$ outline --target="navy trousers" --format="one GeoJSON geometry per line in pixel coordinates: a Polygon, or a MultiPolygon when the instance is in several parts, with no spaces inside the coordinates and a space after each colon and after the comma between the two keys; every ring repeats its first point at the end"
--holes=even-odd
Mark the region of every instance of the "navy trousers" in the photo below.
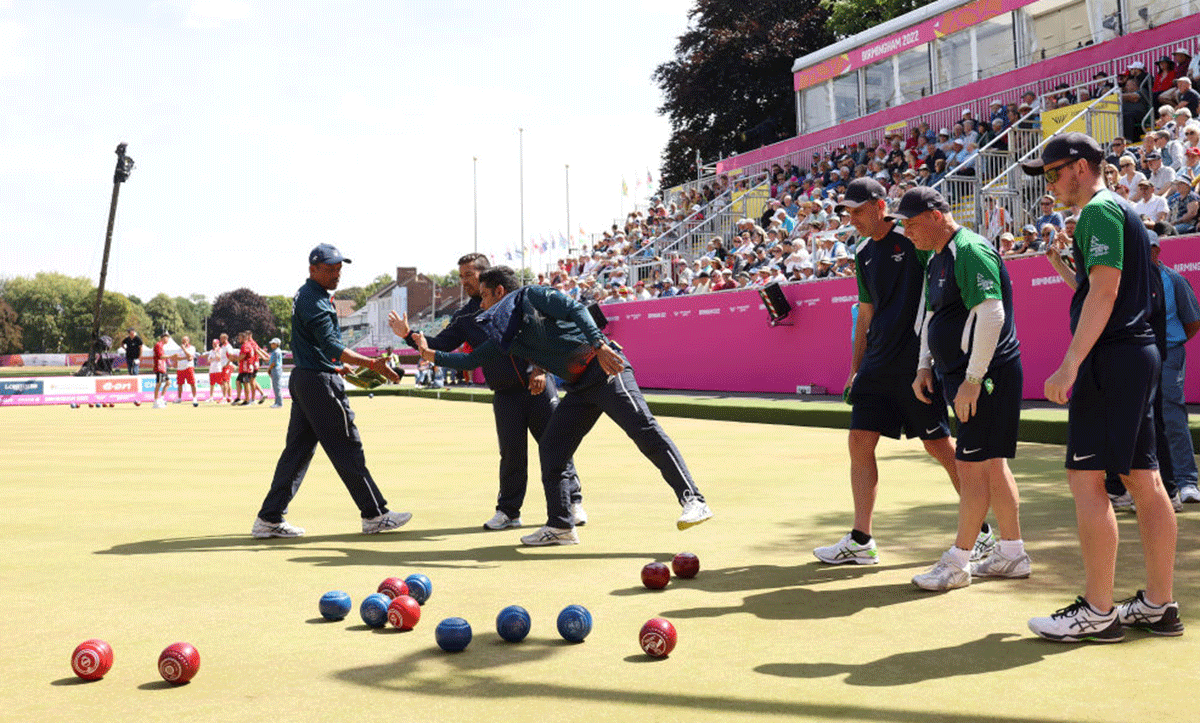
{"type": "MultiPolygon", "coordinates": [[[[493,407],[500,454],[499,478],[500,485],[496,508],[511,518],[519,518],[527,489],[528,473],[528,434],[532,435],[540,444],[552,414],[560,401],[552,378],[547,374],[545,388],[541,394],[533,395],[525,388],[519,387],[494,391],[493,407]]],[[[581,486],[573,461],[569,458],[560,473],[571,504],[582,502],[581,486]]]]}
{"type": "Polygon", "coordinates": [[[301,485],[319,442],[350,493],[363,518],[375,517],[387,511],[386,502],[367,469],[361,440],[345,393],[343,379],[336,373],[297,368],[293,370],[289,382],[292,404],[285,446],[278,461],[272,483],[258,516],[266,522],[279,523],[301,485]]]}

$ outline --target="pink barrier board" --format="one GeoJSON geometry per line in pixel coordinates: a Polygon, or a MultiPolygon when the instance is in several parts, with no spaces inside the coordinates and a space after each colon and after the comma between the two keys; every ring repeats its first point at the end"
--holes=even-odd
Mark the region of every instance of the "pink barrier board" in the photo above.
{"type": "MultiPolygon", "coordinates": [[[[857,301],[857,285],[853,278],[787,284],[782,288],[793,309],[785,324],[771,326],[764,305],[755,289],[606,305],[603,310],[610,323],[607,332],[624,347],[641,385],[648,388],[781,393],[797,393],[797,388],[816,384],[838,395],[846,382],[851,355],[852,305],[857,301]]],[[[1071,292],[1042,255],[1008,260],[1007,267],[1013,283],[1016,330],[1020,340],[1027,399],[1044,399],[1042,383],[1058,366],[1070,341],[1068,308],[1071,292]]],[[[1163,240],[1162,261],[1179,271],[1196,288],[1200,288],[1200,238],[1163,240]]],[[[1189,403],[1200,403],[1200,351],[1190,343],[1185,397],[1189,403]]]]}
{"type": "MultiPolygon", "coordinates": [[[[155,379],[153,374],[136,376],[120,375],[88,377],[63,376],[11,378],[0,380],[0,407],[11,406],[73,404],[98,404],[144,402],[153,402],[155,379]]],[[[209,398],[208,374],[202,371],[196,375],[197,396],[203,401],[209,398]]],[[[170,375],[170,385],[164,396],[171,403],[178,398],[179,390],[175,383],[175,375],[173,371],[170,375]]],[[[269,375],[260,373],[257,378],[259,385],[267,394],[268,399],[273,398],[269,375]]],[[[283,397],[290,397],[287,386],[290,372],[284,371],[282,385],[283,397]]],[[[187,387],[184,400],[191,401],[191,391],[187,387]]]]}

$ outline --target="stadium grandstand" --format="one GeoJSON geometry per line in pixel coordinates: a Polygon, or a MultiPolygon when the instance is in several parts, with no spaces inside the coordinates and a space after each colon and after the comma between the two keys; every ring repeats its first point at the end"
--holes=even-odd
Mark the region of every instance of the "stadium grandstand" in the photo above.
{"type": "MultiPolygon", "coordinates": [[[[1197,29],[1200,0],[940,0],[796,60],[792,69],[797,115],[795,137],[699,167],[696,180],[664,191],[645,209],[634,212],[548,271],[546,282],[560,284],[574,296],[603,303],[853,275],[852,262],[837,258],[852,239],[847,226],[834,212],[840,190],[855,177],[871,175],[883,183],[894,201],[911,185],[934,185],[951,201],[957,220],[990,238],[1010,256],[1044,252],[1039,220],[1070,217],[1071,209],[1041,207],[1045,190],[1041,178],[1021,175],[1019,161],[1037,155],[1048,137],[1063,130],[1084,130],[1114,151],[1112,163],[1130,154],[1140,174],[1150,175],[1148,156],[1157,151],[1174,174],[1200,182],[1195,114],[1176,114],[1188,104],[1171,80],[1190,76],[1200,88],[1197,29]]],[[[1154,227],[1160,235],[1177,232],[1171,222],[1187,212],[1188,195],[1175,186],[1161,190],[1172,211],[1154,227]]],[[[1182,234],[1195,226],[1195,218],[1178,225],[1182,234]]],[[[1138,189],[1121,187],[1133,201],[1138,189]]]]}

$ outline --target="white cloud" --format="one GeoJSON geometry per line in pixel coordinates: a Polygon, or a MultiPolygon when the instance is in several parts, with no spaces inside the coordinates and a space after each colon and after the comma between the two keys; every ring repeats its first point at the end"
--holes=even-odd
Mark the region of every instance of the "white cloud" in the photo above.
{"type": "Polygon", "coordinates": [[[230,22],[244,20],[251,15],[251,5],[243,0],[167,0],[167,4],[183,16],[184,23],[187,27],[198,28],[215,28],[220,27],[230,22]]]}

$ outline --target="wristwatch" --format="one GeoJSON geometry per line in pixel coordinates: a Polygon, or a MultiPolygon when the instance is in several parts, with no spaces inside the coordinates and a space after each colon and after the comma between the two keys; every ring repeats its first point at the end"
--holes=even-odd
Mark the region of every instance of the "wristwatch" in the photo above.
{"type": "Polygon", "coordinates": [[[981,385],[983,380],[981,377],[977,377],[969,375],[966,375],[965,380],[966,381],[977,385],[981,385]]]}

